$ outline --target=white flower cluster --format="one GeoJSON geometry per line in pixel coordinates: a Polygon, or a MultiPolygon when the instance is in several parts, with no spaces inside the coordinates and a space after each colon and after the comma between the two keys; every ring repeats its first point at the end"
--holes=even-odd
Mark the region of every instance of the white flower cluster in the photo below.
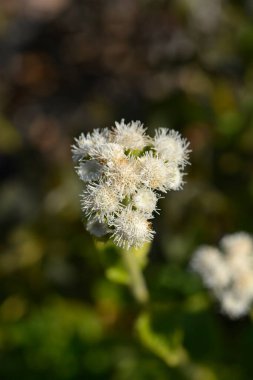
{"type": "Polygon", "coordinates": [[[249,234],[242,232],[230,234],[223,237],[220,243],[223,253],[219,249],[209,246],[201,246],[194,254],[191,263],[191,268],[201,276],[204,283],[214,294],[217,299],[220,303],[222,312],[232,318],[238,318],[248,313],[253,301],[253,239],[249,234]]]}
{"type": "Polygon", "coordinates": [[[78,164],[76,168],[77,173],[85,185],[81,198],[82,210],[88,219],[87,230],[94,235],[100,237],[109,233],[116,244],[124,248],[137,247],[148,241],[152,240],[154,233],[150,220],[157,209],[157,201],[159,197],[159,192],[164,192],[181,189],[183,182],[183,169],[188,164],[189,152],[189,143],[176,131],[163,128],[156,130],[154,139],[145,134],[146,130],[138,120],[126,124],[123,118],[120,123],[116,122],[114,127],[110,129],[95,130],[87,135],[82,134],[79,138],[75,140],[76,144],[72,146],[73,160],[78,164]]]}

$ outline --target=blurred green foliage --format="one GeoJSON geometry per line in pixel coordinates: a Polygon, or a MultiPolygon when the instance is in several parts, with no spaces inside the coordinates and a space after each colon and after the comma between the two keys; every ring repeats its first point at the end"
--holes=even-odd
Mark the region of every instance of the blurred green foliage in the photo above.
{"type": "Polygon", "coordinates": [[[232,321],[222,315],[214,301],[188,266],[192,252],[200,244],[216,244],[223,234],[243,230],[252,233],[253,183],[253,1],[205,0],[140,1],[126,0],[22,0],[2,0],[0,6],[0,169],[1,173],[0,206],[0,380],[7,380],[74,380],[78,379],[147,380],[252,380],[253,366],[251,355],[253,344],[252,314],[238,321],[232,321]],[[161,211],[154,221],[157,234],[148,256],[140,256],[151,297],[150,302],[144,309],[137,305],[128,288],[129,278],[114,247],[94,242],[82,226],[79,202],[80,184],[74,172],[69,149],[74,137],[95,128],[108,126],[123,117],[127,120],[141,119],[151,130],[160,126],[177,129],[192,142],[191,165],[184,190],[168,194],[159,204],[161,211]]]}

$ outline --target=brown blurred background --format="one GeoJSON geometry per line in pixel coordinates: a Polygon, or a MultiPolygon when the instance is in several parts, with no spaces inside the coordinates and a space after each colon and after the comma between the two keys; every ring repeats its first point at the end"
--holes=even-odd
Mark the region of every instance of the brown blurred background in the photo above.
{"type": "Polygon", "coordinates": [[[182,304],[195,294],[202,291],[201,284],[194,282],[187,270],[190,255],[199,243],[216,244],[223,234],[240,230],[252,232],[253,160],[253,4],[251,0],[234,1],[222,0],[152,0],[0,0],[0,168],[1,178],[0,201],[0,380],[25,379],[111,379],[115,380],[142,379],[251,380],[253,369],[249,355],[253,343],[251,321],[247,318],[233,325],[219,315],[217,306],[213,305],[190,316],[182,304]],[[70,148],[74,138],[82,132],[110,126],[121,118],[143,121],[151,134],[154,128],[161,126],[178,130],[191,141],[192,152],[184,191],[170,193],[160,202],[161,214],[155,221],[156,236],[146,274],[154,302],[165,304],[167,323],[160,323],[161,334],[168,335],[168,328],[176,323],[173,318],[181,312],[177,327],[185,337],[183,342],[193,362],[201,363],[200,371],[172,369],[142,346],[136,337],[133,326],[137,311],[128,290],[107,280],[103,274],[113,257],[99,251],[82,224],[79,200],[81,185],[73,170],[70,148]]]}

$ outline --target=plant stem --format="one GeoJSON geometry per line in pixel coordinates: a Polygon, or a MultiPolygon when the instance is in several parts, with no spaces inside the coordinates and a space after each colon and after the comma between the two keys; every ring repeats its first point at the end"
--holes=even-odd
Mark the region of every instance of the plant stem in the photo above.
{"type": "Polygon", "coordinates": [[[130,284],[129,284],[132,289],[133,294],[138,302],[142,304],[144,304],[148,302],[149,296],[146,284],[141,268],[140,264],[136,256],[136,252],[133,250],[129,250],[129,251],[122,249],[121,251],[121,255],[129,274],[130,278],[130,284]]]}

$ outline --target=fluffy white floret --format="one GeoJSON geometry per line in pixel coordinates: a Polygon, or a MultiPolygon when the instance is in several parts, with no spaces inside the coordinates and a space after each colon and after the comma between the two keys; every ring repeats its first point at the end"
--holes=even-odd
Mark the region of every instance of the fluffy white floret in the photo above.
{"type": "Polygon", "coordinates": [[[155,132],[154,143],[154,147],[160,157],[165,160],[171,163],[176,163],[174,164],[179,165],[182,167],[189,163],[189,152],[190,154],[189,146],[189,142],[185,139],[182,138],[180,134],[176,131],[165,128],[160,128],[155,132]]]}
{"type": "Polygon", "coordinates": [[[113,221],[113,225],[115,229],[113,235],[112,234],[113,239],[118,246],[125,248],[129,248],[132,246],[138,247],[143,245],[144,243],[152,240],[154,233],[151,228],[150,224],[143,213],[135,210],[128,206],[118,213],[116,217],[113,221]]]}
{"type": "Polygon", "coordinates": [[[73,161],[75,162],[80,160],[88,156],[89,146],[90,148],[91,143],[90,139],[85,137],[83,133],[78,137],[80,138],[75,138],[76,145],[72,145],[71,149],[73,161]]]}
{"type": "Polygon", "coordinates": [[[95,216],[100,222],[103,222],[105,218],[109,218],[119,209],[120,205],[120,199],[118,194],[113,187],[107,185],[103,183],[95,184],[95,183],[87,186],[81,197],[81,201],[82,209],[87,217],[95,216]]]}
{"type": "Polygon", "coordinates": [[[133,195],[132,201],[137,210],[143,213],[149,217],[151,217],[153,212],[156,211],[157,197],[157,196],[151,189],[145,188],[144,187],[140,189],[133,195]]]}
{"type": "Polygon", "coordinates": [[[108,185],[115,188],[119,193],[121,197],[129,196],[135,192],[140,186],[140,180],[139,165],[136,159],[129,157],[125,156],[125,158],[120,159],[114,162],[111,162],[105,166],[105,180],[108,185]]]}
{"type": "Polygon", "coordinates": [[[142,181],[144,185],[152,189],[155,189],[162,192],[166,192],[172,189],[179,189],[182,184],[182,176],[178,168],[174,165],[170,165],[160,158],[156,156],[151,152],[147,152],[143,156],[139,158],[140,166],[140,176],[142,181]]]}
{"type": "Polygon", "coordinates": [[[182,189],[183,185],[184,185],[183,174],[177,165],[169,165],[168,168],[168,189],[171,190],[178,190],[182,189]]]}
{"type": "Polygon", "coordinates": [[[125,122],[123,118],[120,123],[115,122],[115,126],[113,129],[113,141],[121,145],[126,149],[137,150],[142,150],[147,144],[148,146],[149,138],[145,134],[145,130],[146,130],[143,126],[140,121],[133,121],[127,124],[125,122]]]}
{"type": "Polygon", "coordinates": [[[122,146],[116,143],[106,142],[108,143],[104,143],[96,145],[95,145],[90,148],[89,155],[93,158],[105,163],[112,162],[116,162],[121,159],[125,157],[124,150],[122,146]]]}
{"type": "Polygon", "coordinates": [[[97,146],[100,144],[106,143],[108,136],[108,129],[98,130],[100,129],[96,129],[91,133],[87,133],[86,137],[83,133],[78,137],[80,138],[75,138],[76,145],[72,145],[72,157],[74,161],[80,161],[80,160],[89,156],[90,150],[92,147],[97,146]]]}

